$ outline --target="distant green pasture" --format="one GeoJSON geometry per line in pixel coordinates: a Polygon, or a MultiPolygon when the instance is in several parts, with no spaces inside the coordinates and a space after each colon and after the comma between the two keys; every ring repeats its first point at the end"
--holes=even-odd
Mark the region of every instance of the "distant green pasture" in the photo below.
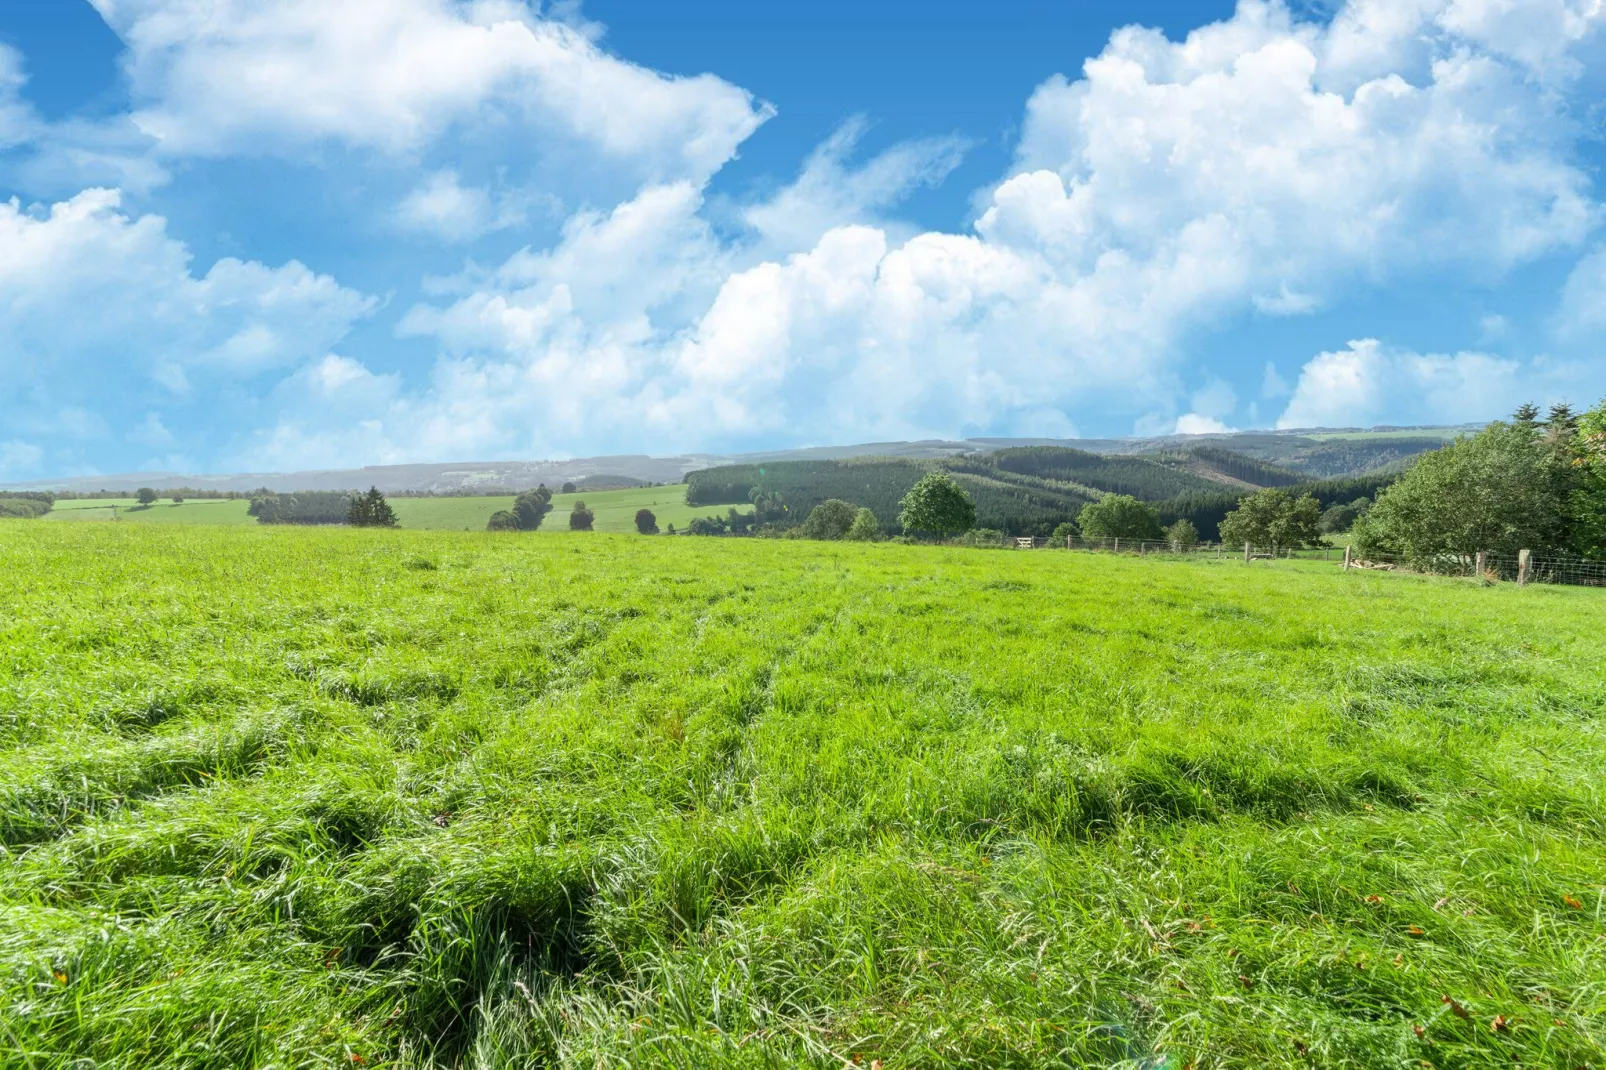
{"type": "MultiPolygon", "coordinates": [[[[584,500],[595,515],[594,528],[600,532],[634,532],[636,514],[640,508],[651,508],[664,531],[671,522],[681,529],[695,517],[723,515],[729,506],[687,506],[684,485],[663,486],[556,495],[542,531],[567,530],[569,515],[576,500],[584,500]]],[[[150,507],[140,507],[133,497],[121,499],[59,500],[47,518],[56,521],[112,521],[206,524],[253,524],[247,513],[249,503],[242,499],[190,499],[178,505],[163,497],[150,507]]],[[[510,508],[514,499],[508,496],[420,498],[393,497],[391,501],[403,528],[422,530],[483,530],[494,511],[510,508]]]]}

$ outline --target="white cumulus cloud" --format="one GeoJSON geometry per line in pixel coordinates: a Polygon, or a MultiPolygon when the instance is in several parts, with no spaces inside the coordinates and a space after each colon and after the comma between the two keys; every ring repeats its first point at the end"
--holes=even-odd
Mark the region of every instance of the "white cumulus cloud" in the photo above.
{"type": "Polygon", "coordinates": [[[1566,398],[1590,382],[1590,368],[1541,360],[1520,361],[1482,353],[1427,354],[1388,348],[1373,338],[1351,341],[1344,349],[1319,354],[1303,367],[1293,395],[1276,425],[1280,428],[1335,427],[1475,422],[1506,414],[1522,401],[1547,402],[1566,398]]]}
{"type": "MultiPolygon", "coordinates": [[[[63,413],[35,434],[78,439],[107,433],[107,422],[136,399],[156,402],[177,401],[198,382],[212,388],[321,355],[374,307],[374,301],[294,261],[278,268],[232,259],[218,260],[203,276],[192,273],[188,247],[168,235],[163,217],[125,215],[117,191],[91,190],[47,208],[0,201],[0,353],[0,393],[23,401],[0,416],[0,435],[42,411],[63,413]]],[[[158,412],[129,433],[151,445],[161,438],[158,412]]]]}
{"type": "Polygon", "coordinates": [[[517,0],[91,0],[129,48],[126,63],[136,104],[135,122],[171,153],[226,154],[299,151],[331,141],[388,153],[415,154],[454,127],[474,126],[518,138],[521,144],[556,151],[553,142],[583,146],[615,167],[631,167],[644,179],[705,178],[719,168],[770,113],[746,92],[713,76],[669,77],[602,52],[589,35],[568,21],[548,19],[517,0]]]}

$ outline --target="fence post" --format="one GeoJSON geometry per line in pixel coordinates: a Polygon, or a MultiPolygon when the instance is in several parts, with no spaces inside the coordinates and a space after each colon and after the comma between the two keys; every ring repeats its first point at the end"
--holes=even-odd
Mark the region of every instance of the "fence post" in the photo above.
{"type": "Polygon", "coordinates": [[[1525,585],[1529,582],[1531,567],[1531,551],[1527,549],[1521,549],[1519,553],[1518,585],[1525,585]]]}
{"type": "Polygon", "coordinates": [[[1118,553],[1119,551],[1119,539],[1118,537],[1114,539],[1114,543],[1113,552],[1118,553]]]}
{"type": "Polygon", "coordinates": [[[1247,540],[1244,545],[1244,563],[1249,564],[1251,560],[1251,544],[1247,540]]]}
{"type": "Polygon", "coordinates": [[[1475,578],[1481,581],[1486,573],[1486,552],[1480,551],[1475,554],[1475,578]]]}
{"type": "Polygon", "coordinates": [[[1346,544],[1344,555],[1343,570],[1348,571],[1352,566],[1352,547],[1346,544]]]}

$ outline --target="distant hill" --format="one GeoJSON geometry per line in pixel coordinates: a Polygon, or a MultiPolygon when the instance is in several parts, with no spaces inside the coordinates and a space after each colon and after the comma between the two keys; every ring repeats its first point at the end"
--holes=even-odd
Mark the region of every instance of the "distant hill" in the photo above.
{"type": "MultiPolygon", "coordinates": [[[[874,511],[884,531],[896,531],[899,502],[916,481],[931,470],[946,470],[966,489],[977,505],[977,525],[1019,535],[1048,533],[1061,522],[1075,519],[1084,505],[1107,494],[1125,494],[1153,503],[1165,522],[1189,518],[1206,539],[1215,539],[1220,521],[1244,495],[1272,486],[1315,495],[1324,507],[1374,494],[1393,480],[1408,462],[1397,457],[1385,471],[1346,471],[1340,479],[1315,480],[1293,468],[1271,464],[1214,444],[1165,449],[1146,454],[1105,455],[1054,445],[1031,445],[942,457],[866,457],[837,460],[770,461],[719,466],[687,474],[687,501],[697,507],[747,503],[758,490],[781,497],[797,523],[822,501],[837,498],[874,511]]],[[[1365,449],[1351,452],[1357,466],[1369,466],[1376,457],[1365,449]]]]}
{"type": "MultiPolygon", "coordinates": [[[[215,475],[151,472],[66,477],[0,485],[5,488],[78,491],[188,488],[246,492],[263,486],[277,491],[350,489],[376,486],[388,493],[497,493],[544,484],[584,481],[593,488],[682,481],[688,473],[721,466],[800,461],[840,461],[870,457],[926,462],[1049,446],[1113,459],[1141,455],[1181,476],[1191,476],[1219,486],[1272,485],[1278,480],[1344,477],[1384,468],[1438,446],[1469,427],[1345,429],[1234,432],[1216,435],[1084,440],[989,438],[868,443],[734,454],[622,455],[551,461],[499,461],[375,466],[353,469],[215,475]]],[[[1134,471],[1115,465],[1086,486],[1108,491],[1134,471]]],[[[1075,469],[1090,477],[1100,466],[1085,460],[1075,469]]],[[[1166,478],[1144,471],[1143,481],[1157,481],[1166,478]]]]}

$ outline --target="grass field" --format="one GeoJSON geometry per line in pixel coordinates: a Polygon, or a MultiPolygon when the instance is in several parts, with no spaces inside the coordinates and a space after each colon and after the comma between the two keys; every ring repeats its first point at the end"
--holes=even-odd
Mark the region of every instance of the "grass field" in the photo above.
{"type": "MultiPolygon", "coordinates": [[[[545,519],[543,532],[567,531],[568,517],[576,500],[584,500],[593,513],[595,532],[635,532],[635,513],[642,508],[651,508],[664,531],[670,523],[683,528],[695,517],[723,515],[729,506],[692,507],[686,504],[684,484],[659,487],[634,488],[553,496],[553,512],[545,519]]],[[[191,499],[177,505],[164,498],[148,508],[139,508],[134,498],[67,500],[58,502],[45,520],[110,520],[115,516],[121,521],[196,524],[251,524],[256,522],[246,514],[249,504],[246,500],[191,499]]],[[[402,527],[423,530],[460,530],[483,531],[492,512],[512,506],[512,497],[391,498],[402,527]]]]}
{"type": "Polygon", "coordinates": [[[412,1066],[940,1067],[1606,1066],[1606,604],[1600,592],[1343,572],[1323,563],[1258,563],[749,540],[9,522],[0,534],[0,1062],[9,1067],[412,1066]]]}

